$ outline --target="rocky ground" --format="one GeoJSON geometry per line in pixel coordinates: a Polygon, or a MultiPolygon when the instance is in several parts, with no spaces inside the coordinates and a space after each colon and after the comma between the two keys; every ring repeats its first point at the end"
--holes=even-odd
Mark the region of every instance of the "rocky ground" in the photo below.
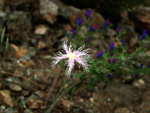
{"type": "MultiPolygon", "coordinates": [[[[2,74],[0,86],[0,113],[44,113],[58,92],[62,84],[65,72],[65,67],[56,66],[54,69],[50,66],[52,54],[61,48],[61,42],[66,39],[65,32],[70,32],[70,29],[74,27],[78,17],[85,19],[84,16],[86,9],[81,10],[72,6],[65,5],[65,4],[58,0],[16,0],[12,1],[8,0],[0,0],[0,31],[2,32],[3,28],[6,27],[6,33],[10,38],[10,42],[5,61],[5,65],[2,74]]],[[[86,83],[80,86],[72,95],[68,94],[68,90],[63,92],[51,111],[53,113],[150,113],[150,75],[146,75],[143,79],[133,81],[132,83],[124,83],[119,80],[115,80],[114,82],[108,84],[107,88],[102,88],[103,83],[100,83],[92,89],[86,88],[86,83]]],[[[137,41],[137,32],[140,33],[146,28],[147,33],[150,33],[150,7],[145,7],[141,6],[119,13],[123,20],[119,25],[120,28],[125,29],[128,33],[126,40],[128,44],[128,48],[127,50],[129,53],[134,51],[138,42],[137,41]]],[[[115,34],[115,29],[110,28],[104,38],[104,40],[93,42],[93,54],[97,48],[107,48],[115,34]]],[[[93,18],[92,25],[104,26],[105,18],[91,9],[93,18]]],[[[74,86],[78,84],[78,80],[75,76],[73,79],[68,79],[65,85],[68,89],[74,86]]],[[[150,45],[144,44],[146,48],[150,49],[150,45]]]]}

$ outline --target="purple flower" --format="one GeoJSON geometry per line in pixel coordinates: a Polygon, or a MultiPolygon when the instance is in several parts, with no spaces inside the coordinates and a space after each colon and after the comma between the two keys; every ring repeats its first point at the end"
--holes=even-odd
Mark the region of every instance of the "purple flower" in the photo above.
{"type": "Polygon", "coordinates": [[[116,58],[111,62],[115,63],[117,60],[117,58],[116,58]]]}
{"type": "Polygon", "coordinates": [[[89,32],[92,31],[93,31],[98,28],[98,25],[94,25],[90,27],[89,32]]]}
{"type": "Polygon", "coordinates": [[[148,64],[148,68],[150,68],[150,64],[148,64]]]}
{"type": "Polygon", "coordinates": [[[79,25],[83,22],[82,21],[80,18],[77,18],[77,20],[76,24],[79,25]]]}
{"type": "Polygon", "coordinates": [[[125,40],[121,39],[122,45],[125,46],[125,42],[126,44],[125,40]]]}
{"type": "Polygon", "coordinates": [[[104,28],[107,28],[107,25],[105,21],[104,24],[104,28]]]}
{"type": "Polygon", "coordinates": [[[113,41],[110,45],[109,51],[111,51],[115,46],[114,47],[114,43],[113,41]]]}
{"type": "Polygon", "coordinates": [[[72,69],[74,68],[75,62],[75,61],[79,63],[86,71],[88,71],[88,67],[90,66],[88,63],[88,59],[90,56],[89,57],[88,53],[90,49],[87,49],[83,50],[84,46],[82,46],[78,49],[77,50],[73,50],[75,45],[71,44],[68,46],[67,45],[67,40],[66,42],[64,41],[63,45],[62,43],[62,47],[64,51],[65,52],[58,51],[60,52],[56,53],[56,56],[51,59],[53,59],[52,66],[55,66],[60,60],[68,58],[67,64],[68,64],[69,69],[67,71],[67,76],[70,76],[71,74],[72,69]]]}
{"type": "Polygon", "coordinates": [[[140,76],[140,74],[136,74],[136,77],[140,76]]]}
{"type": "Polygon", "coordinates": [[[95,25],[93,26],[94,30],[98,28],[98,25],[95,25]]]}
{"type": "Polygon", "coordinates": [[[106,20],[106,25],[108,26],[110,23],[109,19],[106,20]]]}
{"type": "Polygon", "coordinates": [[[104,21],[104,28],[108,28],[107,27],[110,23],[108,18],[105,23],[104,21]]]}
{"type": "Polygon", "coordinates": [[[119,34],[120,33],[119,28],[118,26],[116,29],[117,34],[119,34]]]}
{"type": "Polygon", "coordinates": [[[89,18],[91,14],[91,10],[87,10],[85,15],[87,19],[88,18],[89,18]]]}
{"type": "Polygon", "coordinates": [[[85,43],[89,41],[90,40],[89,36],[87,39],[86,37],[85,43]]]}
{"type": "Polygon", "coordinates": [[[111,59],[108,59],[109,64],[111,61],[111,59]]]}
{"type": "Polygon", "coordinates": [[[76,35],[76,33],[74,29],[73,28],[69,31],[71,31],[73,35],[76,35]]]}
{"type": "Polygon", "coordinates": [[[138,40],[142,39],[141,38],[139,34],[138,36],[138,40]]]}
{"type": "Polygon", "coordinates": [[[104,51],[103,51],[99,54],[97,50],[96,54],[97,58],[100,58],[104,53],[104,51]]]}
{"type": "Polygon", "coordinates": [[[89,30],[89,32],[94,30],[93,26],[91,26],[89,30]]]}
{"type": "Polygon", "coordinates": [[[134,59],[135,63],[139,60],[135,59],[135,61],[134,59]]]}
{"type": "Polygon", "coordinates": [[[142,63],[140,66],[140,68],[142,68],[144,64],[142,63]]]}
{"type": "Polygon", "coordinates": [[[107,76],[108,77],[110,77],[108,78],[112,77],[109,73],[107,76]]]}
{"type": "Polygon", "coordinates": [[[143,32],[141,38],[142,39],[147,35],[146,30],[143,30],[143,32]]]}

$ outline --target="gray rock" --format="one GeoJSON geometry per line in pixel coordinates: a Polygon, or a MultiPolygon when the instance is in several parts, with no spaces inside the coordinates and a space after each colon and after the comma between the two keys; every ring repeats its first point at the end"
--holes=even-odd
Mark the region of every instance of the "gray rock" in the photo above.
{"type": "Polygon", "coordinates": [[[18,85],[12,84],[10,84],[10,89],[14,91],[21,91],[22,89],[22,87],[18,85]]]}

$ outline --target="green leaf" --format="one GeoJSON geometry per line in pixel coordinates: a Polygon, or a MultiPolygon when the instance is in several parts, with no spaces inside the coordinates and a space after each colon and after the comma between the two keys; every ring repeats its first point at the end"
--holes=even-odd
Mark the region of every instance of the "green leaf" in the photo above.
{"type": "Polygon", "coordinates": [[[6,52],[9,45],[9,37],[7,37],[6,41],[5,52],[6,52]]]}
{"type": "Polygon", "coordinates": [[[73,87],[69,90],[69,94],[72,95],[75,91],[75,89],[77,88],[73,87]]]}
{"type": "Polygon", "coordinates": [[[99,69],[100,68],[95,68],[96,73],[100,74],[101,73],[99,69]]]}
{"type": "Polygon", "coordinates": [[[4,39],[5,33],[5,29],[4,27],[1,37],[1,45],[3,41],[4,39]]]}
{"type": "Polygon", "coordinates": [[[72,73],[72,75],[77,77],[80,78],[84,75],[82,74],[80,74],[72,73]]]}
{"type": "Polygon", "coordinates": [[[93,63],[93,59],[91,58],[89,58],[89,63],[93,63]]]}

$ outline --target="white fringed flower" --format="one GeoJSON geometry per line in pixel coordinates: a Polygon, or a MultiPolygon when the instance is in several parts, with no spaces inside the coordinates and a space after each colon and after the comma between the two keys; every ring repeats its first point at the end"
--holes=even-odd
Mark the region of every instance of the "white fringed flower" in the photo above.
{"type": "Polygon", "coordinates": [[[87,72],[88,70],[89,65],[88,63],[88,59],[90,56],[88,55],[89,49],[87,49],[83,50],[84,46],[82,46],[76,50],[75,51],[75,46],[72,44],[71,43],[68,47],[67,45],[67,41],[65,42],[64,40],[64,44],[63,42],[62,47],[64,51],[62,52],[58,51],[60,52],[56,53],[55,57],[53,57],[52,67],[53,66],[55,65],[62,59],[68,58],[67,64],[69,68],[67,71],[67,76],[71,75],[71,72],[74,67],[74,63],[75,61],[79,63],[87,72]],[[64,53],[65,51],[65,55],[64,53]]]}

